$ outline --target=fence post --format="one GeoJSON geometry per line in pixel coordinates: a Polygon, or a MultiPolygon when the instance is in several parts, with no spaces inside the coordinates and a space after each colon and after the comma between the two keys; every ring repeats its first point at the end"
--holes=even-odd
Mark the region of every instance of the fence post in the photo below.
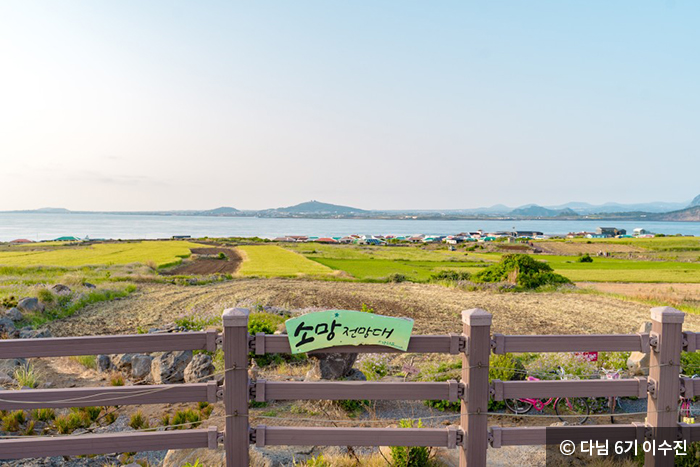
{"type": "Polygon", "coordinates": [[[226,467],[238,467],[249,466],[249,431],[248,408],[249,399],[248,360],[249,349],[247,325],[248,325],[249,310],[242,308],[225,309],[222,316],[224,329],[223,338],[223,347],[225,367],[224,386],[224,400],[226,417],[224,443],[226,462],[226,467]]]}
{"type": "MultiPolygon", "coordinates": [[[[668,307],[658,307],[651,310],[652,327],[650,335],[649,385],[650,391],[648,398],[647,425],[652,427],[654,440],[657,446],[664,441],[673,446],[676,439],[676,430],[671,429],[678,427],[678,409],[680,390],[680,359],[682,347],[682,324],[684,320],[684,312],[668,307]]],[[[674,455],[665,456],[648,452],[645,456],[645,467],[674,466],[674,455]]]]}
{"type": "Polygon", "coordinates": [[[488,440],[488,423],[487,416],[489,396],[489,359],[491,348],[490,328],[492,321],[492,315],[482,309],[470,309],[462,312],[463,332],[467,339],[467,345],[462,356],[462,379],[466,386],[465,396],[461,404],[461,428],[465,434],[460,452],[460,467],[486,467],[488,440]]]}

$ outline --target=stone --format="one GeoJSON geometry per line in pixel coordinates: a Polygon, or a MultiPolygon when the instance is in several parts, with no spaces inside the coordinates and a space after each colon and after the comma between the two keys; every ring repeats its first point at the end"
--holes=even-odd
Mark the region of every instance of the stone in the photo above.
{"type": "Polygon", "coordinates": [[[2,317],[0,320],[0,335],[4,335],[10,338],[17,336],[19,333],[14,324],[14,321],[7,317],[2,317]]]}
{"type": "Polygon", "coordinates": [[[350,374],[346,375],[344,379],[347,381],[367,381],[367,378],[365,374],[361,371],[357,369],[353,368],[349,373],[350,374]]]}
{"type": "Polygon", "coordinates": [[[132,359],[138,354],[130,353],[124,354],[118,354],[112,357],[112,364],[117,370],[122,371],[130,372],[132,367],[132,359]]]}
{"type": "Polygon", "coordinates": [[[16,385],[17,383],[13,378],[8,375],[4,373],[0,373],[0,385],[16,385]]]}
{"type": "Polygon", "coordinates": [[[5,373],[9,375],[13,375],[15,371],[18,367],[27,366],[27,361],[23,358],[16,358],[12,359],[6,359],[0,360],[0,373],[5,373]]]}
{"type": "Polygon", "coordinates": [[[190,383],[195,383],[207,381],[212,379],[212,375],[215,370],[211,356],[204,354],[196,354],[186,368],[185,367],[184,378],[185,382],[190,383]]]}
{"type": "Polygon", "coordinates": [[[152,362],[151,373],[155,384],[167,384],[180,383],[184,382],[184,373],[187,366],[193,358],[193,352],[189,350],[187,351],[177,351],[164,353],[154,358],[152,362]]]}
{"type": "Polygon", "coordinates": [[[83,285],[85,288],[90,289],[95,289],[96,287],[95,285],[90,283],[84,282],[83,285]]]}
{"type": "Polygon", "coordinates": [[[350,374],[358,355],[357,353],[318,353],[310,356],[314,358],[314,364],[311,370],[308,371],[306,379],[312,380],[315,379],[334,380],[344,378],[350,374]]]}
{"type": "Polygon", "coordinates": [[[142,380],[150,375],[153,357],[146,355],[140,354],[134,356],[131,361],[131,373],[132,377],[138,380],[142,380]]]}
{"type": "Polygon", "coordinates": [[[20,299],[17,306],[19,310],[26,312],[44,312],[44,305],[39,302],[38,298],[30,297],[20,299]]]}
{"type": "Polygon", "coordinates": [[[109,356],[107,355],[102,354],[97,356],[96,361],[97,370],[100,372],[105,372],[109,371],[112,366],[111,360],[109,356]]]}
{"type": "Polygon", "coordinates": [[[13,321],[21,321],[24,317],[23,315],[17,308],[13,307],[14,308],[11,308],[5,312],[5,316],[13,321]]]}
{"type": "Polygon", "coordinates": [[[51,291],[56,294],[61,295],[67,295],[71,293],[71,289],[67,286],[62,284],[56,284],[50,288],[51,291]]]}
{"type": "MultiPolygon", "coordinates": [[[[631,376],[648,376],[649,372],[650,357],[650,353],[632,352],[627,361],[627,367],[631,374],[631,376]]],[[[647,334],[651,331],[652,323],[650,322],[645,322],[640,327],[638,332],[647,334]]]]}
{"type": "Polygon", "coordinates": [[[37,330],[30,327],[23,327],[19,332],[19,338],[23,339],[42,338],[49,338],[53,336],[48,329],[44,328],[37,330]]]}

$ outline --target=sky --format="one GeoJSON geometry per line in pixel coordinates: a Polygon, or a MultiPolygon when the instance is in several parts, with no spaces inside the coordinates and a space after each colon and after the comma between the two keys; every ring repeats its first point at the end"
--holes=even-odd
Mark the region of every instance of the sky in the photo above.
{"type": "Polygon", "coordinates": [[[62,207],[74,210],[138,210],[207,209],[225,205],[248,210],[287,206],[312,199],[370,209],[452,209],[503,204],[516,206],[528,203],[688,201],[700,193],[700,119],[700,1],[520,1],[267,1],[44,1],[0,0],[0,210],[62,207]]]}

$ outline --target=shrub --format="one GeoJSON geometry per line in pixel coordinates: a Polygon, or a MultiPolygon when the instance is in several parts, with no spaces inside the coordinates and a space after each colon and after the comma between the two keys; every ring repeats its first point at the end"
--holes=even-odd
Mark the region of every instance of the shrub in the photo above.
{"type": "Polygon", "coordinates": [[[522,289],[533,289],[547,285],[558,285],[569,284],[572,282],[565,277],[553,272],[552,268],[546,263],[534,259],[530,256],[525,254],[507,254],[502,257],[500,262],[488,267],[472,276],[473,282],[512,282],[522,289]]]}
{"type": "Polygon", "coordinates": [[[593,262],[593,258],[587,253],[579,257],[577,261],[581,263],[591,263],[593,262]]]}
{"type": "Polygon", "coordinates": [[[385,356],[369,356],[361,361],[359,366],[361,370],[365,375],[368,380],[378,380],[389,374],[388,358],[385,356]]]}
{"type": "Polygon", "coordinates": [[[56,299],[56,297],[49,289],[42,287],[37,292],[37,296],[39,300],[43,303],[50,305],[55,303],[56,299]]]}
{"type": "Polygon", "coordinates": [[[700,353],[692,352],[681,352],[681,372],[685,375],[692,376],[696,374],[700,374],[700,353]]]}
{"type": "Polygon", "coordinates": [[[430,276],[430,280],[435,282],[440,281],[448,281],[453,282],[470,280],[471,274],[466,271],[442,270],[430,276]]]}
{"type": "Polygon", "coordinates": [[[185,329],[187,331],[200,331],[206,328],[217,325],[221,323],[221,317],[209,317],[189,316],[185,316],[174,320],[174,324],[185,329]]]}
{"type": "Polygon", "coordinates": [[[261,332],[268,334],[273,334],[281,324],[285,321],[284,317],[274,314],[261,312],[250,313],[248,324],[248,332],[252,335],[261,332]]]}
{"type": "MultiPolygon", "coordinates": [[[[425,467],[429,466],[430,450],[426,447],[401,447],[391,446],[390,450],[392,457],[393,466],[400,467],[425,467]]],[[[412,420],[403,419],[405,420],[400,420],[399,425],[400,428],[413,428],[414,424],[412,420]]],[[[420,419],[414,427],[422,429],[423,425],[420,419]]]]}
{"type": "Polygon", "coordinates": [[[228,258],[226,254],[222,252],[221,252],[217,255],[217,259],[222,260],[227,260],[228,258]]]}
{"type": "Polygon", "coordinates": [[[398,273],[394,273],[387,276],[387,282],[398,283],[404,282],[408,280],[406,276],[404,274],[398,273]]]}
{"type": "Polygon", "coordinates": [[[148,422],[143,415],[143,414],[140,410],[131,416],[129,425],[132,429],[137,430],[149,428],[148,422]]]}
{"type": "Polygon", "coordinates": [[[362,410],[369,405],[369,400],[336,400],[332,402],[350,415],[353,415],[362,410]]]}
{"type": "Polygon", "coordinates": [[[3,297],[0,303],[1,306],[8,309],[11,308],[15,307],[18,305],[18,301],[16,297],[14,296],[6,296],[8,297],[3,297]]]}

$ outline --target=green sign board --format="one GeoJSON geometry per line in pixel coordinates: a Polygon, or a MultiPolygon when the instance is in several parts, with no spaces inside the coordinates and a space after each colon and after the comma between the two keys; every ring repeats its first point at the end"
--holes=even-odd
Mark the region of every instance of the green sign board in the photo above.
{"type": "Polygon", "coordinates": [[[318,349],[344,345],[383,345],[406,351],[413,327],[413,319],[390,317],[355,311],[343,310],[327,310],[329,311],[316,312],[289,319],[285,323],[292,354],[303,353],[318,349]]]}

